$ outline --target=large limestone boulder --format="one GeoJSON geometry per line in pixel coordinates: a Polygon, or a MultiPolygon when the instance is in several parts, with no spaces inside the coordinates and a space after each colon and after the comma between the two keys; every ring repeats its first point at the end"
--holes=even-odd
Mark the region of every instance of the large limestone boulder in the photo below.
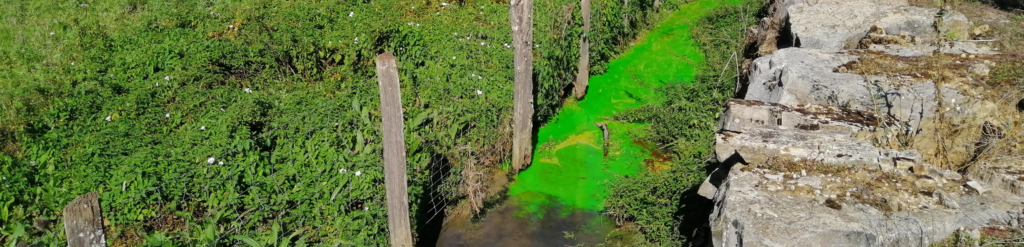
{"type": "Polygon", "coordinates": [[[999,191],[989,191],[983,194],[972,191],[956,190],[955,183],[930,187],[930,195],[909,192],[920,188],[914,185],[885,181],[888,188],[852,187],[848,184],[867,184],[857,179],[878,179],[874,177],[843,176],[828,174],[780,174],[776,171],[756,169],[750,170],[740,164],[729,169],[729,179],[723,182],[715,195],[713,211],[710,216],[713,246],[723,247],[778,246],[929,246],[945,238],[961,227],[976,227],[988,225],[994,222],[1009,222],[1017,220],[1013,212],[1021,212],[1021,198],[999,191]]]}
{"type": "Polygon", "coordinates": [[[969,38],[969,32],[973,25],[964,15],[955,11],[910,6],[904,1],[785,1],[784,7],[789,36],[783,35],[793,40],[783,41],[796,47],[820,49],[830,51],[837,51],[847,48],[855,48],[859,40],[874,26],[880,27],[890,34],[905,34],[917,37],[918,42],[932,42],[943,38],[960,40],[969,38]]]}

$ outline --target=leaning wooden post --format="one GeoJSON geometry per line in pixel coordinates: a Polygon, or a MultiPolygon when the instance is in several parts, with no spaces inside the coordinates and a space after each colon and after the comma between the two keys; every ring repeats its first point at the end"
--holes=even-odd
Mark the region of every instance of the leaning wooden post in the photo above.
{"type": "Polygon", "coordinates": [[[513,169],[518,171],[528,165],[532,159],[532,117],[534,113],[533,100],[532,63],[533,59],[532,18],[532,0],[512,0],[510,6],[510,19],[513,38],[515,75],[514,76],[514,116],[512,163],[513,169]]]}
{"type": "Polygon", "coordinates": [[[412,247],[412,238],[409,214],[406,169],[406,161],[404,141],[404,120],[402,109],[398,70],[395,57],[390,53],[382,53],[376,59],[377,74],[379,83],[380,101],[380,110],[382,115],[384,154],[383,152],[385,177],[386,195],[391,246],[412,247]]]}
{"type": "Polygon", "coordinates": [[[105,247],[106,245],[98,193],[96,192],[90,192],[76,198],[67,205],[63,210],[64,222],[64,227],[69,247],[105,247]]]}
{"type": "Polygon", "coordinates": [[[580,55],[578,65],[578,71],[574,87],[574,95],[578,100],[584,97],[588,86],[589,76],[589,37],[591,18],[590,9],[591,11],[591,0],[581,0],[581,13],[584,21],[583,26],[584,32],[581,36],[580,43],[580,55]]]}

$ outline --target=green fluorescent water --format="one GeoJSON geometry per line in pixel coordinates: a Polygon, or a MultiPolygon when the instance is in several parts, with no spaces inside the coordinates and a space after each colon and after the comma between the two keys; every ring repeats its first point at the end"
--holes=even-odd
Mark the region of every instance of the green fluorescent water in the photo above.
{"type": "Polygon", "coordinates": [[[576,102],[567,102],[556,117],[540,128],[532,164],[528,169],[519,174],[509,190],[510,197],[524,206],[525,210],[535,215],[543,208],[556,205],[578,209],[597,211],[608,194],[609,182],[620,176],[638,173],[651,154],[630,138],[630,133],[642,133],[643,125],[610,120],[616,113],[646,104],[659,104],[664,101],[664,95],[659,91],[668,83],[687,83],[693,80],[696,64],[703,62],[698,44],[690,38],[690,23],[697,20],[708,11],[726,3],[738,3],[738,0],[700,0],[685,5],[643,38],[630,50],[611,62],[606,73],[591,77],[588,91],[584,100],[576,102]],[[603,133],[594,122],[607,122],[610,133],[607,158],[603,152],[603,133]]]}

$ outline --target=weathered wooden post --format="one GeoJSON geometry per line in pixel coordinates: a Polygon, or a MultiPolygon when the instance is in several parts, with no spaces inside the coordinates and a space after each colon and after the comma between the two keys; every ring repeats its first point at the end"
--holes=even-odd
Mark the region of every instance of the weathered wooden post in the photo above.
{"type": "Polygon", "coordinates": [[[98,193],[96,192],[90,192],[76,198],[67,205],[63,210],[64,222],[64,227],[69,247],[105,247],[106,245],[98,193]]]}
{"type": "Polygon", "coordinates": [[[532,159],[532,117],[534,113],[533,100],[532,63],[533,59],[532,46],[532,0],[512,0],[510,6],[510,19],[513,38],[515,75],[514,76],[514,116],[512,162],[513,169],[518,171],[528,165],[532,159]]]}
{"type": "Polygon", "coordinates": [[[383,53],[378,56],[376,60],[377,75],[379,83],[380,103],[380,109],[382,116],[384,153],[383,153],[385,177],[386,195],[391,246],[406,247],[413,247],[409,213],[406,170],[406,159],[404,141],[404,120],[402,109],[399,76],[395,57],[390,53],[383,53]]]}
{"type": "Polygon", "coordinates": [[[574,87],[574,95],[578,100],[585,96],[589,80],[589,36],[591,21],[591,16],[590,12],[591,8],[591,0],[581,0],[581,12],[584,22],[584,32],[581,36],[580,43],[580,56],[578,64],[578,71],[574,87]]]}

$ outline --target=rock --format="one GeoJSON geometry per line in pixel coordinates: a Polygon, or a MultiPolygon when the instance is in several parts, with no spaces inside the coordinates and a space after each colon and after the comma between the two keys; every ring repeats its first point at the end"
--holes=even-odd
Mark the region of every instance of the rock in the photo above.
{"type": "MultiPolygon", "coordinates": [[[[855,44],[873,26],[877,26],[892,34],[906,33],[920,38],[924,41],[936,40],[937,34],[934,27],[937,9],[877,4],[872,1],[827,1],[829,2],[811,4],[807,3],[790,5],[786,10],[788,14],[788,25],[790,25],[793,39],[792,43],[797,47],[812,48],[830,51],[838,51],[851,44],[855,44]]],[[[947,27],[971,26],[951,19],[945,22],[947,27]]]]}
{"type": "Polygon", "coordinates": [[[969,187],[970,187],[976,191],[980,194],[984,194],[989,191],[978,181],[972,180],[971,180],[966,183],[969,187]]]}
{"type": "MultiPolygon", "coordinates": [[[[864,83],[864,76],[854,74],[838,73],[833,72],[837,67],[856,60],[858,56],[839,54],[813,49],[788,48],[779,50],[770,55],[755,59],[751,66],[748,89],[745,99],[749,100],[788,105],[809,105],[807,104],[838,106],[853,104],[861,105],[872,100],[871,95],[864,83]]],[[[854,109],[869,109],[870,104],[854,109]]]]}
{"type": "Polygon", "coordinates": [[[940,53],[949,54],[974,54],[991,55],[1000,54],[997,52],[992,50],[991,48],[977,44],[977,42],[970,42],[953,41],[941,44],[938,50],[940,53]]]}
{"type": "Polygon", "coordinates": [[[886,213],[864,204],[849,201],[844,203],[853,205],[831,207],[822,204],[820,198],[783,192],[772,192],[756,186],[762,178],[759,174],[736,170],[722,184],[714,197],[712,212],[709,218],[713,246],[908,246],[926,246],[941,241],[959,228],[987,225],[991,221],[1006,222],[1012,219],[1010,212],[1020,212],[1022,200],[1018,197],[1002,194],[974,195],[958,204],[960,209],[922,209],[894,203],[898,207],[906,210],[886,213]]]}
{"type": "Polygon", "coordinates": [[[764,174],[765,178],[771,181],[782,181],[783,176],[778,174],[764,174]]]}
{"type": "Polygon", "coordinates": [[[994,162],[984,162],[978,165],[978,167],[970,173],[970,177],[982,182],[991,187],[1024,196],[1024,175],[1024,171],[1018,165],[1020,160],[1024,160],[1024,157],[1010,157],[994,162]]]}
{"type": "Polygon", "coordinates": [[[950,10],[943,10],[941,17],[936,20],[935,26],[941,35],[945,38],[949,38],[955,40],[965,40],[970,38],[970,30],[973,25],[967,17],[961,13],[950,10]]]}
{"type": "Polygon", "coordinates": [[[871,129],[879,124],[879,117],[870,112],[846,110],[838,108],[818,105],[790,106],[780,104],[736,99],[732,99],[726,102],[726,109],[719,119],[719,131],[744,132],[750,128],[760,126],[779,126],[789,128],[795,128],[807,130],[827,130],[847,132],[852,135],[858,132],[871,129]]]}
{"type": "Polygon", "coordinates": [[[928,45],[922,45],[914,44],[906,46],[894,45],[888,45],[870,44],[867,49],[873,51],[877,51],[886,53],[892,55],[904,57],[918,57],[931,55],[938,50],[937,47],[932,46],[928,45]]]}
{"type": "Polygon", "coordinates": [[[975,64],[971,65],[968,71],[972,74],[980,76],[988,76],[990,72],[990,69],[988,65],[983,63],[977,63],[979,64],[975,64]]]}
{"type": "Polygon", "coordinates": [[[803,186],[807,186],[815,189],[820,191],[822,188],[821,178],[817,177],[801,177],[801,178],[797,180],[797,184],[803,186]]]}
{"type": "Polygon", "coordinates": [[[937,190],[933,192],[933,197],[939,201],[940,205],[941,205],[949,209],[955,209],[953,210],[960,209],[960,207],[958,203],[957,203],[955,199],[949,197],[949,195],[944,192],[940,190],[937,190]]]}
{"type": "Polygon", "coordinates": [[[716,135],[716,152],[723,153],[738,153],[747,164],[758,164],[777,159],[816,161],[828,165],[836,165],[876,167],[881,157],[880,150],[867,142],[854,140],[848,133],[835,131],[811,131],[799,129],[784,129],[777,126],[762,126],[751,128],[741,134],[729,133],[716,135]]]}
{"type": "Polygon", "coordinates": [[[981,37],[986,35],[991,29],[989,25],[985,24],[980,26],[973,28],[970,33],[973,39],[974,38],[981,37]]]}

